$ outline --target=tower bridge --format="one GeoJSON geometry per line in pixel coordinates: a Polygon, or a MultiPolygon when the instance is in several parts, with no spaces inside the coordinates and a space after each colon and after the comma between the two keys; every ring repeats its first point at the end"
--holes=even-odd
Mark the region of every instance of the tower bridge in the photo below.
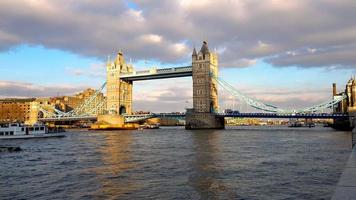
{"type": "Polygon", "coordinates": [[[217,54],[209,50],[207,42],[203,42],[201,49],[198,51],[194,48],[192,55],[192,65],[157,69],[153,68],[136,72],[131,64],[127,64],[122,53],[118,53],[114,61],[108,61],[106,66],[107,76],[105,84],[90,98],[81,106],[68,113],[64,113],[53,108],[54,113],[49,113],[41,108],[48,115],[40,120],[44,121],[59,120],[69,120],[92,119],[96,118],[99,121],[104,121],[108,124],[119,124],[124,125],[129,122],[135,122],[154,117],[186,117],[186,129],[217,129],[224,128],[224,117],[244,117],[267,118],[319,118],[323,119],[328,118],[339,120],[350,119],[351,124],[355,125],[356,107],[356,80],[349,81],[346,91],[339,94],[335,93],[336,89],[334,87],[333,98],[331,100],[308,108],[296,110],[288,110],[267,104],[245,95],[238,91],[231,85],[218,76],[218,58],[217,54]],[[147,80],[186,77],[192,76],[193,88],[193,108],[188,110],[183,114],[166,114],[162,113],[142,115],[133,115],[132,108],[132,91],[134,82],[147,80]],[[263,113],[219,113],[218,92],[218,85],[220,86],[233,96],[244,102],[251,107],[265,112],[263,113]],[[94,100],[96,96],[106,85],[106,108],[107,114],[96,116],[92,115],[92,110],[86,113],[84,108],[94,100]],[[336,108],[332,114],[317,113],[327,108],[336,108]]]}

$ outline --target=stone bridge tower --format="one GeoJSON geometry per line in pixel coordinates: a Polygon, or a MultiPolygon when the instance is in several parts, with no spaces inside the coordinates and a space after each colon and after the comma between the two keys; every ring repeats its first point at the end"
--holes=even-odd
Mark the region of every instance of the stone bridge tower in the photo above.
{"type": "Polygon", "coordinates": [[[204,41],[202,46],[198,54],[194,48],[192,58],[192,69],[193,91],[193,109],[188,111],[186,117],[186,129],[220,129],[224,128],[224,118],[216,115],[215,113],[217,113],[219,108],[218,103],[217,81],[213,78],[218,76],[218,59],[217,54],[209,51],[208,45],[206,41],[204,41]]]}
{"type": "Polygon", "coordinates": [[[355,112],[356,110],[356,80],[355,78],[351,78],[348,82],[346,86],[347,101],[348,109],[349,113],[351,111],[355,112]]]}
{"type": "Polygon", "coordinates": [[[348,82],[346,86],[346,91],[345,91],[347,95],[347,111],[350,117],[350,123],[351,127],[354,127],[355,134],[356,132],[356,80],[353,76],[348,82]]]}
{"type": "Polygon", "coordinates": [[[108,114],[116,114],[120,115],[125,114],[132,114],[132,81],[124,81],[120,79],[120,74],[129,73],[133,72],[133,68],[131,64],[127,64],[121,51],[119,51],[116,58],[113,63],[109,60],[107,64],[107,110],[108,114]]]}

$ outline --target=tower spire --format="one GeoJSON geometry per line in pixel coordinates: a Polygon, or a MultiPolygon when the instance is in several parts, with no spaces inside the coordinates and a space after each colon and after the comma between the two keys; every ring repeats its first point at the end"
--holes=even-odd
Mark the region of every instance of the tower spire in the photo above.
{"type": "Polygon", "coordinates": [[[209,52],[208,44],[207,41],[203,41],[203,42],[200,52],[203,54],[208,54],[209,52]]]}
{"type": "Polygon", "coordinates": [[[194,47],[193,51],[192,56],[197,56],[197,53],[195,47],[194,47]]]}

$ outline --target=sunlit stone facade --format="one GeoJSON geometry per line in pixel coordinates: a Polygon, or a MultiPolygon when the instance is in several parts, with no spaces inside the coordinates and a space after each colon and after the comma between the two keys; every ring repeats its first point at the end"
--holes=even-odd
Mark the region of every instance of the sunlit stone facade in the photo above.
{"type": "Polygon", "coordinates": [[[217,54],[209,51],[208,47],[207,42],[204,41],[200,51],[197,53],[195,49],[193,50],[192,59],[192,66],[193,74],[192,72],[193,88],[193,106],[195,112],[207,113],[211,113],[218,112],[219,107],[218,106],[218,99],[217,82],[213,77],[218,77],[218,58],[217,54]]]}
{"type": "Polygon", "coordinates": [[[120,80],[120,74],[129,73],[133,72],[133,68],[131,64],[127,64],[122,53],[123,52],[119,52],[114,62],[108,61],[107,66],[107,110],[109,114],[132,114],[132,82],[120,80]]]}

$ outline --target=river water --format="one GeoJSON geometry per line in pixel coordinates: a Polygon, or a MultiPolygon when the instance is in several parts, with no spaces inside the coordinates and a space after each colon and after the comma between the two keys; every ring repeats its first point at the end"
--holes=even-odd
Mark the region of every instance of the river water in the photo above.
{"type": "Polygon", "coordinates": [[[0,145],[17,145],[24,149],[20,153],[0,153],[0,199],[192,199],[330,199],[350,153],[350,132],[337,132],[327,128],[248,127],[231,127],[224,130],[188,131],[180,127],[164,127],[154,130],[93,132],[80,130],[67,132],[65,138],[0,141],[0,145]]]}

